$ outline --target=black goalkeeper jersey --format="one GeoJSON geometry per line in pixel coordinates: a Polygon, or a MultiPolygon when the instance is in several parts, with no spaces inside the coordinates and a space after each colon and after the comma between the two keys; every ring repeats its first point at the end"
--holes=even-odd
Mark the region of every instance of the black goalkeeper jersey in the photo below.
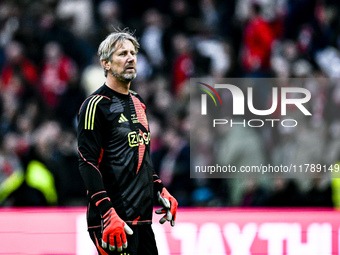
{"type": "Polygon", "coordinates": [[[78,115],[78,143],[79,169],[88,192],[88,228],[101,226],[101,217],[98,205],[104,199],[110,200],[118,215],[129,224],[151,224],[154,192],[154,185],[157,190],[161,189],[161,182],[153,169],[150,154],[150,134],[145,105],[137,93],[130,91],[128,95],[121,94],[111,89],[104,84],[83,102],[78,115]]]}

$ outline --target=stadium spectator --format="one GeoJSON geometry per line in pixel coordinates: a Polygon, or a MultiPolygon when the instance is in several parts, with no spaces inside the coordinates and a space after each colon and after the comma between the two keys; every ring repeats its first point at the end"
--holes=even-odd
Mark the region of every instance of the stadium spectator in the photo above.
{"type": "Polygon", "coordinates": [[[60,44],[56,42],[50,42],[45,45],[44,50],[44,58],[41,75],[41,84],[40,91],[45,103],[46,107],[50,108],[52,112],[58,107],[60,98],[65,92],[68,88],[69,84],[76,76],[77,68],[73,60],[64,54],[62,48],[60,44]]]}
{"type": "Polygon", "coordinates": [[[20,86],[18,93],[22,92],[22,96],[29,94],[29,90],[33,90],[37,88],[38,78],[39,80],[37,68],[32,61],[25,56],[25,50],[23,46],[20,42],[12,41],[6,45],[5,50],[6,61],[2,69],[1,76],[1,85],[2,89],[13,89],[12,86],[20,86]]]}
{"type": "MultiPolygon", "coordinates": [[[[239,169],[243,166],[247,166],[260,165],[265,163],[266,157],[265,159],[264,143],[261,138],[258,132],[251,128],[247,127],[242,127],[235,126],[228,131],[225,135],[220,138],[219,150],[216,156],[216,161],[219,165],[223,165],[225,166],[229,165],[236,166],[237,169],[239,169]]],[[[243,178],[239,178],[231,179],[229,178],[224,181],[233,189],[232,197],[226,199],[230,199],[232,205],[238,205],[243,193],[242,186],[243,178]]]]}
{"type": "MultiPolygon", "coordinates": [[[[9,196],[23,185],[24,181],[24,170],[19,158],[17,154],[15,153],[17,145],[17,141],[18,137],[15,133],[7,133],[1,142],[0,159],[0,205],[5,206],[3,205],[16,206],[20,205],[15,198],[9,199],[9,196]]],[[[31,203],[33,204],[27,203],[30,205],[38,205],[40,204],[31,203]]]]}
{"type": "Polygon", "coordinates": [[[327,178],[318,178],[316,177],[312,179],[312,183],[310,188],[309,189],[304,195],[305,204],[303,204],[307,207],[333,207],[334,205],[332,199],[332,189],[330,180],[327,178]]]}
{"type": "Polygon", "coordinates": [[[253,179],[249,178],[249,179],[244,180],[245,184],[244,192],[243,193],[242,200],[240,205],[243,207],[249,207],[256,206],[254,207],[264,206],[264,204],[266,200],[268,195],[267,193],[268,193],[267,189],[263,187],[263,184],[258,180],[260,179],[253,179]]]}
{"type": "Polygon", "coordinates": [[[163,133],[163,137],[166,141],[163,143],[167,145],[165,155],[162,157],[161,162],[159,176],[163,181],[164,185],[168,188],[169,192],[175,196],[181,205],[187,206],[191,203],[188,196],[193,190],[192,184],[190,181],[190,172],[186,170],[190,168],[190,154],[189,145],[184,137],[181,137],[177,131],[172,128],[170,128],[163,133]]]}
{"type": "Polygon", "coordinates": [[[164,24],[163,17],[159,11],[155,9],[150,9],[145,12],[143,19],[144,23],[144,28],[141,37],[141,43],[146,46],[143,47],[147,56],[150,61],[150,63],[155,70],[159,72],[164,70],[165,62],[165,56],[163,46],[164,28],[164,24]]]}
{"type": "Polygon", "coordinates": [[[272,29],[268,22],[261,16],[261,6],[258,4],[253,4],[250,14],[249,20],[247,24],[244,29],[244,46],[242,58],[244,70],[248,73],[259,72],[268,72],[270,64],[270,60],[272,44],[275,38],[275,34],[274,34],[272,29]]]}
{"type": "Polygon", "coordinates": [[[303,205],[303,197],[300,190],[295,181],[295,180],[284,178],[275,178],[272,183],[272,185],[270,188],[269,194],[267,198],[264,203],[264,206],[273,207],[295,207],[303,205]]]}
{"type": "Polygon", "coordinates": [[[176,97],[180,97],[184,93],[185,85],[190,77],[192,77],[194,70],[194,66],[192,53],[192,49],[189,38],[183,34],[177,34],[173,39],[173,44],[175,51],[175,55],[172,68],[173,78],[172,92],[176,97]]]}

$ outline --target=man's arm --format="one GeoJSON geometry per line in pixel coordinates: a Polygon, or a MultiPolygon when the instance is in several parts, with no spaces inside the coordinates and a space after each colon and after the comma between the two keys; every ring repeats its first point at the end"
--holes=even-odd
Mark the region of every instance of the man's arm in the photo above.
{"type": "Polygon", "coordinates": [[[104,114],[101,110],[101,105],[99,104],[102,99],[106,100],[105,97],[95,95],[85,100],[85,101],[80,110],[78,117],[78,148],[79,170],[89,194],[91,200],[99,210],[102,217],[103,229],[102,244],[103,248],[107,248],[107,243],[109,243],[109,250],[115,250],[122,251],[122,249],[127,247],[126,233],[131,235],[133,232],[120,217],[116,213],[104,187],[102,175],[98,167],[103,153],[102,146],[102,140],[103,128],[105,125],[105,118],[104,114]]]}
{"type": "Polygon", "coordinates": [[[101,213],[103,215],[112,205],[108,197],[103,184],[102,175],[98,167],[100,160],[102,148],[102,130],[104,118],[103,117],[100,110],[100,101],[103,100],[103,97],[96,95],[87,98],[81,107],[78,117],[78,127],[77,131],[78,151],[79,170],[92,201],[97,206],[101,213]]]}

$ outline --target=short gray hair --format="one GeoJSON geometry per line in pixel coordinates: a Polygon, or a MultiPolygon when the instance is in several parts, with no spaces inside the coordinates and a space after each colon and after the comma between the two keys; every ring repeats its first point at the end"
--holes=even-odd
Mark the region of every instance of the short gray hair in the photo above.
{"type": "MultiPolygon", "coordinates": [[[[110,61],[110,58],[117,48],[116,46],[121,46],[125,40],[130,40],[133,44],[135,48],[135,49],[137,53],[140,46],[136,38],[133,33],[126,28],[122,30],[118,29],[110,34],[103,40],[99,46],[98,50],[98,54],[100,61],[103,60],[110,61]]],[[[107,75],[108,71],[104,68],[105,78],[107,75]]]]}

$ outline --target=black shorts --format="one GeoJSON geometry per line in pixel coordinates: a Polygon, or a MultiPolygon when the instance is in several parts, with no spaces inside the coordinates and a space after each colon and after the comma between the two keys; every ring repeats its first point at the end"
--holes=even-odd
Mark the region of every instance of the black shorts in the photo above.
{"type": "Polygon", "coordinates": [[[99,255],[158,255],[158,251],[157,248],[154,234],[150,224],[146,224],[144,225],[140,225],[130,226],[133,231],[133,235],[126,235],[127,237],[128,247],[121,252],[114,251],[110,251],[108,246],[105,250],[101,246],[101,240],[102,236],[100,228],[89,231],[90,236],[96,247],[99,255]]]}

